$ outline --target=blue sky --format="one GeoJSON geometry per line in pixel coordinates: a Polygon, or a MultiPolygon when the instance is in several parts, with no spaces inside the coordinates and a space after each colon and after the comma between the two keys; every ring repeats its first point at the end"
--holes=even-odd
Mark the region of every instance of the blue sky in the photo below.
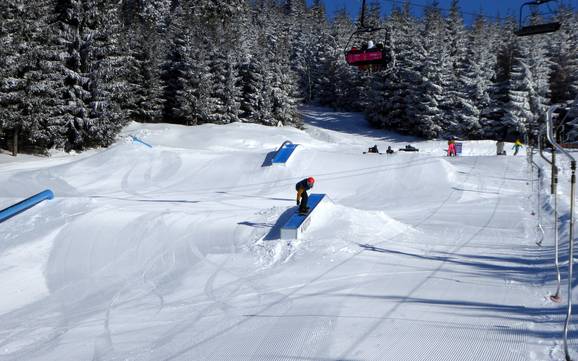
{"type": "MultiPolygon", "coordinates": [[[[482,13],[490,18],[503,17],[510,15],[518,16],[520,5],[526,0],[461,0],[460,5],[466,22],[471,24],[474,14],[482,13]]],[[[351,14],[357,14],[361,6],[362,0],[323,0],[329,16],[332,17],[336,9],[346,7],[351,14]]],[[[432,0],[410,0],[415,15],[418,16],[422,14],[424,7],[432,3],[432,0]]],[[[392,5],[392,0],[379,0],[385,10],[388,12],[392,5]]],[[[441,9],[448,9],[452,0],[439,0],[441,9]]],[[[573,6],[575,9],[578,8],[578,0],[562,0],[563,3],[573,6]]],[[[556,8],[555,2],[551,4],[551,8],[556,8]]],[[[404,0],[397,0],[397,3],[402,3],[404,0]]],[[[368,3],[372,0],[366,0],[368,3]]],[[[308,0],[309,4],[312,1],[308,0]]]]}

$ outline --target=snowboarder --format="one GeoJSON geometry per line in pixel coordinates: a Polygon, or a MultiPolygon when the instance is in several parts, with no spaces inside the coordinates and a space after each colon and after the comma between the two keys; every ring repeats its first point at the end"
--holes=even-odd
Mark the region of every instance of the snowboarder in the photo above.
{"type": "Polygon", "coordinates": [[[390,147],[392,146],[388,146],[387,150],[386,151],[387,154],[393,154],[394,152],[392,148],[390,147]]]}
{"type": "Polygon", "coordinates": [[[516,139],[516,140],[512,149],[514,149],[514,151],[513,155],[517,155],[518,152],[521,147],[523,147],[523,145],[519,139],[516,139]]]}
{"type": "Polygon", "coordinates": [[[295,187],[297,192],[296,202],[299,207],[299,214],[305,214],[309,211],[308,202],[308,196],[307,191],[314,187],[315,180],[313,177],[309,177],[304,179],[297,183],[295,187]]]}
{"type": "Polygon", "coordinates": [[[368,152],[366,153],[379,153],[379,151],[377,145],[373,145],[375,146],[368,148],[368,152]]]}
{"type": "Polygon", "coordinates": [[[413,152],[416,151],[416,152],[420,150],[415,147],[412,147],[414,146],[408,144],[408,145],[405,146],[405,148],[400,148],[399,151],[413,152]]]}
{"type": "Polygon", "coordinates": [[[504,141],[500,140],[499,139],[496,143],[496,149],[497,155],[505,155],[504,146],[504,141]]]}
{"type": "Polygon", "coordinates": [[[448,145],[447,156],[457,156],[457,154],[455,144],[455,140],[453,139],[449,139],[448,141],[448,145]]]}

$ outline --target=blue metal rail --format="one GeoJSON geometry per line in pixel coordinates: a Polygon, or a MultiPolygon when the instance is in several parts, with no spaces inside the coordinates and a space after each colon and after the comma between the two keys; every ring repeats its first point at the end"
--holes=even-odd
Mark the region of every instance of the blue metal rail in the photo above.
{"type": "Polygon", "coordinates": [[[278,150],[275,156],[272,160],[273,165],[274,164],[282,164],[286,163],[293,152],[298,145],[299,144],[293,144],[293,143],[289,141],[285,141],[278,150]]]}
{"type": "Polygon", "coordinates": [[[299,235],[308,227],[311,220],[311,214],[326,196],[325,194],[312,194],[309,196],[308,205],[310,211],[305,215],[300,214],[297,212],[292,215],[287,222],[281,229],[281,239],[294,239],[299,238],[299,235]]]}
{"type": "Polygon", "coordinates": [[[50,190],[45,190],[22,201],[4,209],[0,211],[0,223],[5,221],[45,200],[54,198],[54,193],[50,190]]]}

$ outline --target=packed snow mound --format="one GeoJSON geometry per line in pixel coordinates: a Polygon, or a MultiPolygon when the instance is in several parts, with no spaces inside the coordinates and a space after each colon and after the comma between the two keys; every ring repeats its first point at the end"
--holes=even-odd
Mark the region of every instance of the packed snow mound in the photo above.
{"type": "Polygon", "coordinates": [[[445,158],[446,140],[422,141],[369,128],[361,114],[344,114],[315,108],[304,110],[305,129],[276,128],[247,124],[189,127],[161,124],[130,124],[112,147],[72,155],[56,154],[49,158],[1,158],[0,185],[3,191],[0,204],[11,204],[46,188],[54,190],[55,198],[3,223],[0,235],[0,282],[3,292],[0,302],[0,358],[8,360],[134,360],[395,359],[414,360],[416,355],[437,355],[439,359],[455,359],[475,348],[474,360],[526,359],[533,354],[546,360],[556,343],[541,336],[559,334],[558,322],[538,322],[542,316],[552,320],[562,319],[562,308],[544,309],[544,288],[533,288],[543,279],[551,286],[551,242],[535,250],[535,226],[524,156],[496,157],[494,141],[465,141],[463,157],[445,158]],[[280,240],[279,229],[296,210],[295,183],[310,175],[317,179],[312,193],[324,193],[332,202],[323,203],[313,212],[310,225],[300,240],[280,240]],[[284,166],[265,165],[265,160],[286,140],[301,144],[284,166]],[[362,154],[375,143],[383,152],[390,144],[395,151],[409,143],[420,149],[419,153],[362,154]],[[137,136],[154,147],[133,142],[129,135],[137,136]]]}
{"type": "Polygon", "coordinates": [[[352,254],[360,251],[361,244],[398,240],[416,232],[411,227],[392,218],[386,212],[358,209],[333,203],[330,199],[326,199],[318,205],[311,214],[311,223],[301,239],[293,240],[260,238],[251,249],[257,256],[260,265],[265,268],[294,259],[314,257],[332,257],[339,253],[352,254]]]}
{"type": "Polygon", "coordinates": [[[266,149],[276,150],[284,141],[289,140],[294,143],[305,144],[311,147],[321,147],[326,146],[325,142],[314,139],[305,132],[292,127],[268,127],[256,124],[240,123],[233,123],[224,125],[206,124],[192,127],[175,125],[159,124],[149,124],[145,125],[133,122],[122,130],[121,136],[128,142],[132,142],[130,135],[135,136],[154,147],[161,147],[191,149],[213,152],[242,151],[252,150],[259,151],[266,149]]]}

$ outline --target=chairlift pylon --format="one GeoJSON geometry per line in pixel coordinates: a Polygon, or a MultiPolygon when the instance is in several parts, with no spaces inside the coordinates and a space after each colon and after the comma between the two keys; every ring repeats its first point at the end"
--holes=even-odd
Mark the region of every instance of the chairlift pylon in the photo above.
{"type": "Polygon", "coordinates": [[[386,67],[386,70],[391,70],[395,64],[394,58],[391,49],[390,33],[388,27],[377,27],[365,24],[365,6],[366,0],[363,0],[361,10],[361,16],[358,28],[352,33],[346,45],[344,52],[346,61],[349,65],[356,66],[362,70],[382,70],[386,67]],[[350,49],[350,45],[354,39],[360,40],[360,34],[369,34],[378,32],[385,33],[384,41],[374,44],[372,40],[365,42],[360,46],[353,45],[350,49]]]}
{"type": "Polygon", "coordinates": [[[521,5],[520,9],[518,29],[514,33],[518,36],[529,36],[541,34],[551,33],[559,30],[562,25],[558,22],[527,23],[527,19],[531,18],[535,18],[540,15],[538,8],[543,5],[553,2],[557,2],[559,0],[535,0],[529,1],[521,5]],[[525,16],[525,8],[531,8],[534,10],[529,13],[530,16],[525,16]]]}

